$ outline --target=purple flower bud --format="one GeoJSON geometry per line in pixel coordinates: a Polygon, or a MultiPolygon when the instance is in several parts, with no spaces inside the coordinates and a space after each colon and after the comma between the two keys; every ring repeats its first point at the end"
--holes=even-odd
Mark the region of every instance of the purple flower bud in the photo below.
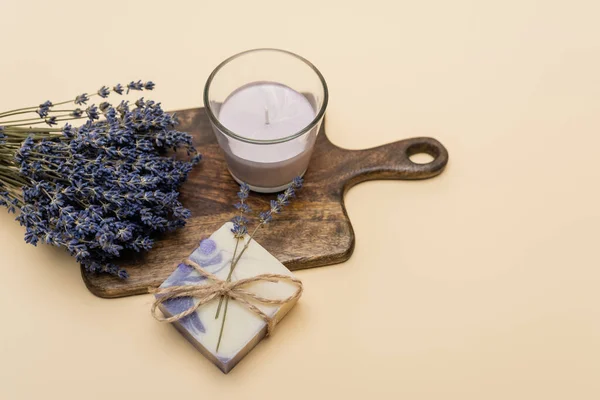
{"type": "Polygon", "coordinates": [[[140,79],[137,82],[133,81],[128,84],[127,87],[127,92],[128,94],[130,90],[143,90],[143,84],[140,79]]]}
{"type": "Polygon", "coordinates": [[[103,103],[100,103],[98,107],[99,107],[100,111],[105,114],[110,107],[111,107],[110,103],[106,102],[101,102],[103,103]]]}
{"type": "Polygon", "coordinates": [[[90,120],[94,120],[99,119],[99,117],[98,108],[94,105],[92,105],[88,107],[85,112],[90,120]]]}
{"type": "Polygon", "coordinates": [[[36,110],[36,113],[41,117],[39,118],[44,118],[48,115],[50,107],[52,106],[52,103],[49,101],[43,102],[45,103],[40,104],[38,110],[36,110]]]}
{"type": "Polygon", "coordinates": [[[78,105],[82,105],[86,104],[87,101],[89,101],[89,98],[86,93],[83,93],[75,98],[74,103],[78,105]]]}
{"type": "Polygon", "coordinates": [[[104,86],[102,86],[97,93],[98,93],[99,96],[103,98],[107,98],[108,97],[110,93],[110,89],[108,87],[104,86]]]}

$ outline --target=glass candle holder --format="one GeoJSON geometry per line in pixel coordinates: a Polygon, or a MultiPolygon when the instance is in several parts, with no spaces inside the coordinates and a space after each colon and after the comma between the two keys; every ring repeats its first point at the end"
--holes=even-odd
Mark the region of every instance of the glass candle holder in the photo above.
{"type": "Polygon", "coordinates": [[[204,91],[204,104],[218,142],[224,153],[229,171],[236,182],[246,182],[253,191],[267,193],[280,191],[288,187],[294,177],[305,175],[328,102],[328,90],[325,80],[317,68],[304,58],[288,51],[276,49],[253,49],[230,57],[217,66],[208,78],[204,91]]]}

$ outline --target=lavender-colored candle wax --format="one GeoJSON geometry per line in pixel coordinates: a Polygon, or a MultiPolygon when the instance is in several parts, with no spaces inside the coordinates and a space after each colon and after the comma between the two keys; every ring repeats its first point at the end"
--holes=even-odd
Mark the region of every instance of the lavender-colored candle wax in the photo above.
{"type": "MultiPolygon", "coordinates": [[[[315,119],[316,113],[312,104],[304,95],[285,85],[271,82],[255,82],[243,86],[228,96],[220,107],[218,115],[219,122],[237,135],[252,140],[274,140],[286,138],[299,132],[310,124],[315,119]]],[[[284,189],[294,177],[304,174],[309,162],[316,134],[306,133],[296,138],[280,143],[259,144],[246,142],[232,138],[222,144],[230,171],[236,180],[248,183],[252,189],[264,192],[274,192],[284,189]]],[[[319,129],[317,124],[313,129],[319,129]]]]}

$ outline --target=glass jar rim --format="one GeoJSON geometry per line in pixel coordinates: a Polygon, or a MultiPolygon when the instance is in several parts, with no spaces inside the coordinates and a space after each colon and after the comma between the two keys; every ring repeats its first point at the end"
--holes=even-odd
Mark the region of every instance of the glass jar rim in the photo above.
{"type": "Polygon", "coordinates": [[[312,130],[321,120],[325,112],[328,102],[328,88],[325,79],[319,70],[309,61],[303,57],[289,51],[275,48],[257,48],[244,51],[236,54],[228,58],[219,64],[208,77],[204,89],[203,97],[204,103],[209,119],[220,131],[233,138],[247,143],[258,144],[274,144],[286,142],[299,137],[312,130]],[[299,131],[283,138],[262,140],[260,139],[252,139],[239,135],[225,127],[218,119],[211,108],[208,97],[211,84],[217,73],[226,65],[230,62],[246,54],[265,51],[283,53],[294,57],[301,61],[310,67],[317,76],[322,84],[324,96],[323,102],[314,119],[305,127],[299,131]]]}

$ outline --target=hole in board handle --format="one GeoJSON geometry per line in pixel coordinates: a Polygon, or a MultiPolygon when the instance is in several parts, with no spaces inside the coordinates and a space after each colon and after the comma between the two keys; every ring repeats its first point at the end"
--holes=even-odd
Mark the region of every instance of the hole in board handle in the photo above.
{"type": "Polygon", "coordinates": [[[409,146],[406,151],[409,160],[415,164],[423,165],[428,164],[434,161],[440,154],[440,150],[435,146],[429,143],[424,142],[422,143],[416,143],[409,146]]]}
{"type": "Polygon", "coordinates": [[[434,160],[433,156],[427,153],[416,153],[410,156],[409,155],[410,162],[411,161],[416,164],[426,164],[430,163],[434,160]]]}

